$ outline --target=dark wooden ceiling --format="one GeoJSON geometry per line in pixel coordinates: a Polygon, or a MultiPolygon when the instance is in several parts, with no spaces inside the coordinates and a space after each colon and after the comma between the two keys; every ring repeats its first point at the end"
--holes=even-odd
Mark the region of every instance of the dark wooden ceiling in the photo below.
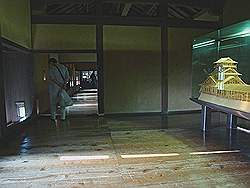
{"type": "Polygon", "coordinates": [[[172,19],[190,20],[194,20],[206,12],[208,15],[215,16],[219,17],[222,13],[223,6],[225,0],[158,0],[31,0],[32,12],[34,23],[40,22],[36,20],[43,18],[53,18],[54,20],[62,18],[66,18],[69,19],[70,17],[75,19],[77,15],[78,16],[89,18],[90,17],[92,18],[97,16],[102,17],[114,18],[139,19],[143,18],[147,19],[154,18],[159,18],[164,15],[166,17],[172,19]]]}

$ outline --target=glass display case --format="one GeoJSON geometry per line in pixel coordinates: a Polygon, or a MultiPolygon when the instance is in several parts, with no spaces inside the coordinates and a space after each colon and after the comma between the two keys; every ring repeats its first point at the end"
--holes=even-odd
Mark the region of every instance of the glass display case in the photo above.
{"type": "Polygon", "coordinates": [[[194,40],[192,46],[192,98],[198,98],[199,96],[200,85],[204,80],[208,78],[209,74],[214,70],[214,66],[213,62],[225,57],[229,57],[235,61],[238,62],[237,67],[238,72],[242,74],[240,77],[246,84],[250,84],[250,20],[246,20],[246,21],[223,28],[213,32],[209,33],[194,40]]]}

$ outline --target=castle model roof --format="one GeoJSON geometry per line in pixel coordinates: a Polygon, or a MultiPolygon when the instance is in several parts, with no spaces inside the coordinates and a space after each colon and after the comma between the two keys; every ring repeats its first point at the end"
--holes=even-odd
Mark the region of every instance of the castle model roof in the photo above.
{"type": "Polygon", "coordinates": [[[219,64],[228,63],[237,64],[239,63],[233,60],[229,57],[225,57],[227,58],[221,58],[217,61],[212,64],[219,64]]]}

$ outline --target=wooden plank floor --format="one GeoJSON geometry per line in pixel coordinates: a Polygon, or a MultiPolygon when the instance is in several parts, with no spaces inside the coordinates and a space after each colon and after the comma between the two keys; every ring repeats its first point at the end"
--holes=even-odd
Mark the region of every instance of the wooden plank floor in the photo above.
{"type": "Polygon", "coordinates": [[[237,131],[231,138],[223,125],[212,127],[206,136],[199,131],[199,114],[183,115],[171,116],[167,119],[158,116],[146,117],[101,118],[93,117],[71,118],[66,121],[54,123],[45,117],[33,121],[21,129],[19,135],[10,138],[11,142],[2,144],[0,152],[0,187],[70,187],[74,188],[81,187],[105,187],[109,188],[130,187],[226,187],[250,187],[250,138],[248,134],[237,131]],[[233,153],[191,155],[192,152],[206,152],[222,151],[233,151],[233,153]],[[161,156],[141,157],[146,154],[175,154],[172,156],[161,156]],[[73,160],[75,156],[86,158],[79,160],[73,160]],[[62,157],[71,157],[71,160],[62,160],[62,157]]]}

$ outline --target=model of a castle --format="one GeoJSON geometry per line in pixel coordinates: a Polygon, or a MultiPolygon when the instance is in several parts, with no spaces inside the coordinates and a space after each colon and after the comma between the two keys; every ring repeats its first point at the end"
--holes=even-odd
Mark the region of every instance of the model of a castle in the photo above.
{"type": "Polygon", "coordinates": [[[241,74],[237,70],[237,62],[228,57],[226,58],[222,58],[212,64],[214,64],[214,70],[208,77],[201,85],[200,90],[200,94],[199,99],[205,101],[217,104],[223,106],[250,113],[250,85],[248,85],[240,78],[241,74]]]}

